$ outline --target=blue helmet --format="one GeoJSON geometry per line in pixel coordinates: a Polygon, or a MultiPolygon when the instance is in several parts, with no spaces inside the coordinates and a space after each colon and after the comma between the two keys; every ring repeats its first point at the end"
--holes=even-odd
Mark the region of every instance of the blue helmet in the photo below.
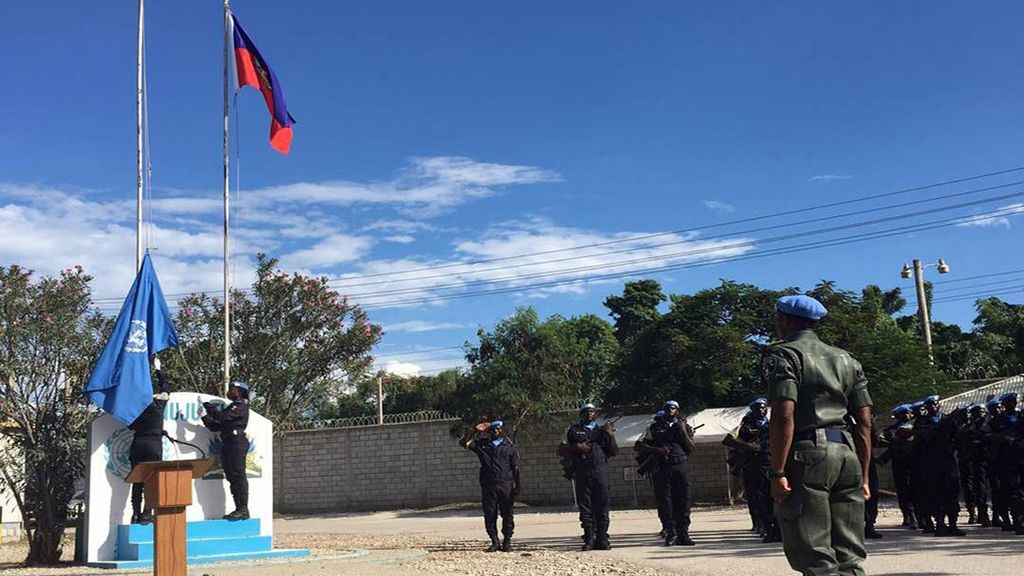
{"type": "Polygon", "coordinates": [[[664,402],[663,407],[663,411],[669,409],[667,408],[673,407],[677,409],[679,409],[680,406],[678,402],[674,400],[668,400],[664,402]]]}
{"type": "Polygon", "coordinates": [[[232,381],[230,386],[238,388],[248,393],[250,390],[249,384],[245,382],[241,381],[232,381]]]}
{"type": "Polygon", "coordinates": [[[986,408],[985,404],[977,403],[970,406],[969,411],[972,413],[977,412],[986,408]]]}
{"type": "Polygon", "coordinates": [[[753,400],[748,406],[752,410],[759,407],[767,407],[768,403],[767,399],[763,397],[760,397],[753,400]]]}
{"type": "Polygon", "coordinates": [[[665,414],[666,413],[662,410],[660,410],[655,413],[654,418],[663,418],[665,414]]]}
{"type": "Polygon", "coordinates": [[[999,402],[1015,401],[1018,399],[1018,395],[1016,391],[1011,391],[1003,394],[998,397],[999,402]]]}
{"type": "Polygon", "coordinates": [[[1002,404],[1001,400],[998,398],[992,398],[994,399],[990,399],[986,404],[986,407],[990,410],[999,406],[1002,404]]]}
{"type": "Polygon", "coordinates": [[[924,406],[925,403],[924,400],[920,400],[915,402],[911,405],[911,409],[916,411],[917,410],[924,406]]]}
{"type": "Polygon", "coordinates": [[[902,414],[906,414],[912,412],[913,408],[910,404],[901,404],[892,409],[891,414],[894,416],[902,414]]]}
{"type": "Polygon", "coordinates": [[[931,395],[922,400],[924,404],[933,404],[938,403],[940,399],[940,395],[931,395]]]}
{"type": "Polygon", "coordinates": [[[496,419],[490,423],[490,427],[493,428],[499,428],[503,426],[503,421],[499,419],[496,419]]]}

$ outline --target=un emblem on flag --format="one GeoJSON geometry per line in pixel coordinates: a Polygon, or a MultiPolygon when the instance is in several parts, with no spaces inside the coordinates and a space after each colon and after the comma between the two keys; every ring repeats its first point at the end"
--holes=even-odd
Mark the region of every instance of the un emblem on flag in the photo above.
{"type": "Polygon", "coordinates": [[[125,351],[131,353],[141,353],[145,354],[147,351],[147,337],[146,330],[147,326],[145,321],[141,320],[132,320],[129,335],[126,341],[125,347],[125,351]]]}

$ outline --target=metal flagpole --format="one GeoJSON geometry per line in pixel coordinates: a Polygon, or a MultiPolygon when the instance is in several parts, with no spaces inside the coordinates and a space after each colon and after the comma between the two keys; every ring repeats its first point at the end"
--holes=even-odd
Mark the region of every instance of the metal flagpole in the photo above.
{"type": "Polygon", "coordinates": [[[143,146],[143,93],[144,39],[144,0],[139,0],[138,7],[137,70],[137,91],[136,95],[137,113],[137,205],[136,240],[136,272],[140,269],[143,256],[143,196],[144,178],[143,173],[144,169],[143,146]]]}
{"type": "Polygon", "coordinates": [[[223,68],[224,72],[223,85],[223,172],[224,179],[223,194],[224,221],[223,258],[224,316],[224,370],[223,391],[226,396],[230,380],[230,360],[231,338],[230,322],[229,235],[230,214],[229,209],[230,197],[229,180],[229,46],[232,40],[231,35],[232,29],[230,17],[229,0],[224,0],[224,39],[223,68]]]}

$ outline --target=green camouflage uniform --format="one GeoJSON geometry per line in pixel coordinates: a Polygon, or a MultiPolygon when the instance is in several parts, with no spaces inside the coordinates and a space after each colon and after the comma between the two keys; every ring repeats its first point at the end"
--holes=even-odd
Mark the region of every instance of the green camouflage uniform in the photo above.
{"type": "Polygon", "coordinates": [[[792,492],[786,500],[773,508],[781,528],[785,553],[792,568],[808,576],[864,575],[860,564],[866,556],[864,545],[864,523],[863,472],[850,433],[845,429],[843,418],[849,411],[872,404],[861,365],[845,351],[822,343],[813,331],[803,330],[770,347],[765,354],[762,369],[770,400],[780,399],[794,401],[794,439],[785,470],[792,492]]]}

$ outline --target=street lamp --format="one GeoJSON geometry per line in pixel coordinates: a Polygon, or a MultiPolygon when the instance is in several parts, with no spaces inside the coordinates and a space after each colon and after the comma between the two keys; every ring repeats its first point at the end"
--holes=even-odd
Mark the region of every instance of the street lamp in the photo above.
{"type": "Polygon", "coordinates": [[[930,318],[925,293],[923,279],[923,272],[925,267],[935,266],[939,274],[945,274],[950,272],[950,268],[941,258],[934,264],[922,265],[921,261],[917,259],[913,260],[913,267],[905,263],[901,271],[901,277],[907,279],[913,276],[915,280],[918,304],[918,313],[923,329],[923,335],[930,361],[932,358],[932,343],[930,325],[930,318]]]}

